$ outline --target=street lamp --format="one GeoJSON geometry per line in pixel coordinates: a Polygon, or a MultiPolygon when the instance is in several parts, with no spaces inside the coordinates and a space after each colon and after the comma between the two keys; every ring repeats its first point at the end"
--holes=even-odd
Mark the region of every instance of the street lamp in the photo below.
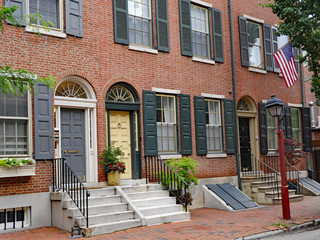
{"type": "Polygon", "coordinates": [[[284,142],[283,131],[280,127],[280,116],[283,110],[284,105],[281,99],[275,98],[275,95],[272,95],[270,99],[266,102],[265,108],[267,108],[269,112],[272,117],[278,117],[278,139],[279,149],[280,161],[281,183],[281,189],[282,205],[283,219],[289,220],[291,219],[290,214],[289,193],[287,183],[286,170],[285,161],[284,146],[284,142]]]}

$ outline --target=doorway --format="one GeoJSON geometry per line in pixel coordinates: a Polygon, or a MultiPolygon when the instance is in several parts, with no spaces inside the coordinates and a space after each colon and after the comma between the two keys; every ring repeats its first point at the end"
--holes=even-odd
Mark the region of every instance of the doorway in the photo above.
{"type": "Polygon", "coordinates": [[[240,147],[241,167],[241,171],[244,172],[252,171],[251,154],[251,150],[250,133],[249,122],[249,118],[239,118],[239,131],[240,147]]]}

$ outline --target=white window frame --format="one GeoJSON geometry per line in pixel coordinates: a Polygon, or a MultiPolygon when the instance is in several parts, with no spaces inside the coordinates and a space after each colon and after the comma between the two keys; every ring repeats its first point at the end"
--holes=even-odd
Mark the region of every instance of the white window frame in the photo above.
{"type": "MultiPolygon", "coordinates": [[[[148,51],[146,48],[152,49],[152,26],[151,28],[152,20],[152,15],[151,4],[151,0],[149,0],[149,18],[132,14],[131,15],[128,11],[128,19],[130,15],[131,16],[136,17],[143,19],[145,19],[149,20],[149,45],[139,44],[131,41],[130,36],[130,29],[128,25],[129,35],[129,45],[130,49],[139,51],[143,51],[156,54],[159,52],[155,51],[157,52],[152,51],[148,51]],[[139,47],[141,48],[135,48],[135,46],[139,47]],[[133,45],[133,47],[130,47],[130,45],[133,45]]],[[[131,0],[132,2],[136,3],[136,0],[131,0]]],[[[144,5],[143,3],[141,0],[141,4],[144,5]]],[[[129,5],[129,0],[127,0],[127,1],[129,5]]],[[[138,30],[134,30],[136,34],[136,32],[138,30]]],[[[142,42],[143,40],[143,35],[142,37],[142,42]]],[[[142,31],[141,31],[142,33],[144,32],[142,31]]],[[[129,6],[128,7],[129,9],[129,6]]],[[[136,11],[136,8],[135,9],[136,11]]],[[[143,16],[143,13],[142,14],[143,16]]]]}
{"type": "MultiPolygon", "coordinates": [[[[20,158],[30,157],[31,159],[32,147],[33,147],[32,140],[32,120],[33,122],[32,115],[32,106],[31,95],[28,91],[27,94],[27,100],[28,116],[26,117],[14,117],[0,116],[0,119],[6,120],[10,119],[17,120],[28,120],[27,129],[27,154],[20,154],[0,155],[0,158],[9,157],[22,157],[20,158]]],[[[1,106],[1,102],[0,104],[1,106]]]]}
{"type": "MultiPolygon", "coordinates": [[[[176,96],[174,95],[156,94],[156,97],[165,97],[172,98],[174,102],[174,111],[173,109],[174,115],[174,122],[158,122],[157,120],[157,130],[159,125],[161,125],[161,126],[165,123],[170,123],[174,125],[174,141],[175,147],[174,145],[174,150],[170,151],[171,150],[167,151],[159,150],[159,143],[158,145],[159,137],[159,133],[157,134],[158,136],[157,140],[158,148],[158,152],[161,154],[169,154],[176,153],[178,152],[177,139],[178,138],[177,133],[177,118],[176,120],[177,114],[177,109],[176,96]]],[[[160,110],[163,111],[163,110],[161,107],[160,109],[156,108],[156,111],[160,110]]],[[[162,143],[163,145],[163,141],[162,139],[162,143]]]]}
{"type": "MultiPolygon", "coordinates": [[[[259,67],[258,69],[264,69],[264,64],[262,64],[260,63],[263,61],[264,57],[264,48],[263,31],[263,25],[261,23],[250,20],[252,19],[247,19],[247,29],[249,24],[254,24],[258,26],[259,27],[260,45],[253,44],[248,41],[249,60],[250,67],[257,68],[258,66],[251,65],[250,60],[250,47],[254,46],[258,46],[260,49],[260,58],[261,62],[258,64],[261,64],[259,67]]],[[[249,36],[249,31],[248,34],[249,36]]],[[[260,72],[263,73],[265,72],[260,72]]]]}
{"type": "MultiPolygon", "coordinates": [[[[301,109],[299,108],[291,108],[291,120],[292,122],[293,112],[296,111],[297,111],[298,115],[297,118],[298,116],[298,122],[299,126],[298,128],[294,128],[293,124],[292,123],[291,121],[292,130],[292,138],[293,140],[297,140],[298,142],[298,143],[302,144],[302,130],[301,113],[301,109]],[[295,139],[293,138],[294,134],[294,132],[298,132],[299,139],[295,139]]],[[[296,149],[300,149],[300,147],[299,147],[296,149]]]]}
{"type": "MultiPolygon", "coordinates": [[[[211,124],[206,123],[206,130],[207,134],[206,138],[207,144],[207,150],[209,154],[212,153],[222,153],[223,151],[222,132],[222,117],[221,104],[221,100],[213,99],[205,99],[206,102],[208,102],[208,107],[210,102],[218,103],[219,115],[219,123],[217,124],[211,124]],[[208,130],[207,130],[209,126],[218,127],[219,127],[219,136],[220,149],[218,150],[210,150],[209,147],[208,141],[209,139],[208,130]]],[[[206,118],[207,120],[207,115],[209,114],[209,106],[205,113],[206,114],[206,118]]]]}
{"type": "MultiPolygon", "coordinates": [[[[66,38],[66,34],[63,31],[64,22],[63,15],[63,0],[59,0],[59,28],[53,27],[48,27],[47,30],[44,26],[36,24],[31,24],[28,20],[27,22],[27,26],[25,27],[25,31],[29,32],[38,33],[46,35],[49,35],[57,37],[66,38]]],[[[28,16],[30,13],[30,9],[29,4],[30,0],[26,0],[26,4],[27,14],[28,16]]]]}
{"type": "Polygon", "coordinates": [[[278,148],[278,140],[277,136],[278,124],[277,118],[271,116],[268,110],[267,111],[267,133],[268,151],[272,151],[273,152],[277,150],[278,148]],[[271,140],[269,132],[272,131],[274,136],[274,144],[275,148],[270,148],[270,144],[269,144],[271,140]],[[269,119],[273,119],[271,120],[274,121],[274,127],[269,125],[268,122],[269,119]]]}

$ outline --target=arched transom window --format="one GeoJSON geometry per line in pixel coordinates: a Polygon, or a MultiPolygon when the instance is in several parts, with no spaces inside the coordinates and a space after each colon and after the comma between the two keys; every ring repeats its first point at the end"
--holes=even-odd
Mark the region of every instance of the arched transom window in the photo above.
{"type": "Polygon", "coordinates": [[[85,90],[82,86],[77,83],[73,81],[63,81],[57,88],[55,94],[55,96],[68,97],[73,98],[77,98],[88,99],[87,94],[85,90]]]}
{"type": "Polygon", "coordinates": [[[126,88],[122,86],[113,86],[108,92],[106,98],[107,101],[131,102],[135,102],[134,97],[130,91],[126,88]]]}
{"type": "Polygon", "coordinates": [[[250,111],[250,109],[248,103],[241,99],[240,99],[237,106],[237,110],[246,111],[250,111]]]}

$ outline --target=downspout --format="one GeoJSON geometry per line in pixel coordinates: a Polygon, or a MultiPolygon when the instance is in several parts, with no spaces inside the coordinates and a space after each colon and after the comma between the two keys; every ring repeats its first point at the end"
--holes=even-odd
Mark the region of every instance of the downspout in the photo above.
{"type": "Polygon", "coordinates": [[[302,100],[302,106],[305,107],[305,99],[304,84],[304,79],[303,68],[303,64],[300,64],[300,72],[301,84],[302,100]]]}
{"type": "Polygon", "coordinates": [[[238,132],[237,113],[237,106],[236,87],[236,83],[235,66],[234,47],[233,31],[233,27],[232,8],[232,2],[233,1],[229,0],[229,12],[230,42],[231,51],[232,71],[232,76],[233,92],[234,112],[235,135],[235,151],[236,157],[237,171],[238,183],[238,187],[241,191],[241,185],[240,166],[239,158],[238,145],[238,132]]]}

